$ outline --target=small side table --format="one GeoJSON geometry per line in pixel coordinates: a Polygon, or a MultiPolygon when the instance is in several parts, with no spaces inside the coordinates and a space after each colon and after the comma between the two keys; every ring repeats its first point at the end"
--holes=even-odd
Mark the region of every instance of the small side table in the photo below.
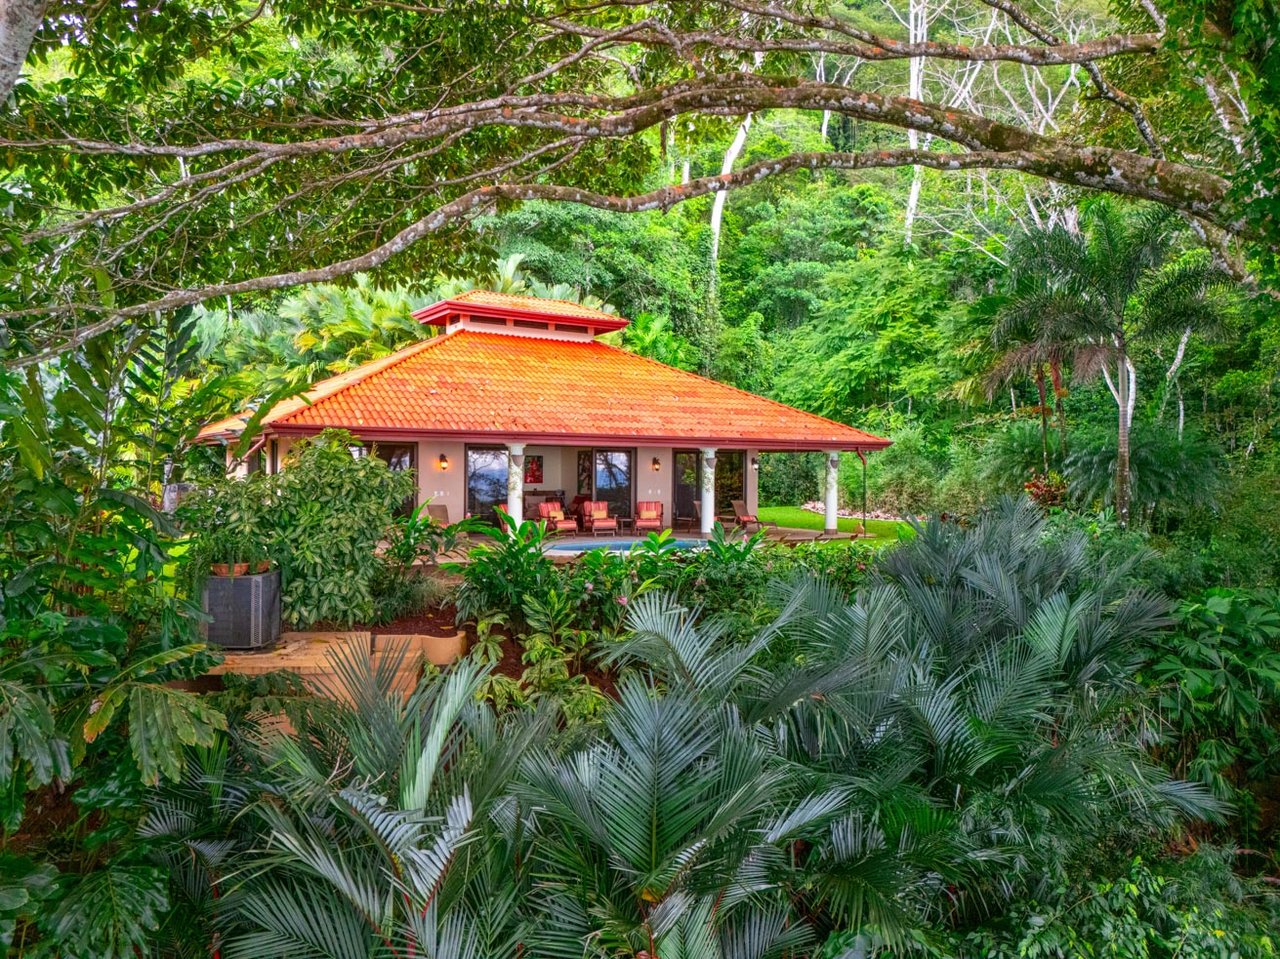
{"type": "Polygon", "coordinates": [[[618,523],[619,531],[625,533],[630,533],[634,525],[634,519],[631,517],[618,517],[618,523]]]}

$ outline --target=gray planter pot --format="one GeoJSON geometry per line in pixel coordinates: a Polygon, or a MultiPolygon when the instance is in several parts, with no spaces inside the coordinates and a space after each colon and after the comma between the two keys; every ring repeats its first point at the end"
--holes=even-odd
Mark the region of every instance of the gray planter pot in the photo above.
{"type": "Polygon", "coordinates": [[[202,634],[208,643],[231,649],[254,649],[272,645],[279,640],[281,619],[280,602],[280,575],[277,569],[262,573],[238,576],[211,576],[207,579],[202,598],[203,610],[212,620],[202,626],[202,634]]]}

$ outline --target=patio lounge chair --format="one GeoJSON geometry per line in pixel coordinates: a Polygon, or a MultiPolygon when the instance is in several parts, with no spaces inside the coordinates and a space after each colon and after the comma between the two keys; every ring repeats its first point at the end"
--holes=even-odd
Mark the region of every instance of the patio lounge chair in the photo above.
{"type": "Polygon", "coordinates": [[[538,510],[539,518],[545,522],[549,531],[556,534],[565,532],[574,533],[578,531],[577,521],[566,515],[560,502],[555,500],[546,500],[538,504],[538,510]]]}
{"type": "Polygon", "coordinates": [[[664,528],[663,515],[663,504],[659,501],[637,501],[636,506],[636,518],[634,524],[634,529],[637,534],[648,531],[658,532],[664,528]]]}
{"type": "Polygon", "coordinates": [[[745,531],[752,532],[761,530],[767,527],[777,528],[777,524],[772,522],[763,522],[755,515],[747,511],[744,501],[740,500],[733,500],[732,503],[736,525],[745,531]]]}
{"type": "Polygon", "coordinates": [[[606,533],[618,533],[618,519],[608,516],[608,502],[600,501],[586,501],[582,506],[584,521],[584,531],[589,532],[594,536],[606,533]]]}
{"type": "Polygon", "coordinates": [[[450,526],[450,519],[447,505],[443,504],[427,503],[427,514],[433,521],[441,525],[446,526],[450,526]]]}

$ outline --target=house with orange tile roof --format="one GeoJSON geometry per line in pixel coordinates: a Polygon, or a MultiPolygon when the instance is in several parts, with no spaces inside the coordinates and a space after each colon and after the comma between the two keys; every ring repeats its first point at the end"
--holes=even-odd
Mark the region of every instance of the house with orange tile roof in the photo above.
{"type": "MultiPolygon", "coordinates": [[[[262,417],[253,468],[279,471],[293,442],[331,427],[348,430],[362,442],[353,455],[378,455],[394,468],[416,471],[419,500],[445,506],[452,520],[468,515],[490,518],[500,508],[516,519],[538,516],[537,504],[545,501],[605,503],[626,529],[641,502],[647,514],[658,503],[665,525],[685,524],[706,534],[736,499],[755,512],[759,453],[819,451],[827,453],[826,528],[836,529],[838,453],[851,450],[862,456],[890,445],[886,439],[622,350],[598,338],[627,326],[627,319],[572,302],[474,290],[429,306],[413,315],[437,333],[397,352],[314,384],[304,395],[279,402],[262,417]]],[[[249,412],[209,424],[200,433],[201,441],[233,443],[246,428],[249,412]]]]}

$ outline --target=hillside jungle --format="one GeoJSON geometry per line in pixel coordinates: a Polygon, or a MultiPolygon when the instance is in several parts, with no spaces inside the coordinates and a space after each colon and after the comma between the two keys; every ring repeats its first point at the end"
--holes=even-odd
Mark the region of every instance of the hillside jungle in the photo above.
{"type": "MultiPolygon", "coordinates": [[[[328,122],[422,96],[413,79],[502,92],[504,71],[529,71],[534,91],[656,84],[686,68],[640,31],[594,72],[554,44],[515,46],[497,63],[483,41],[560,5],[376,5],[344,11],[177,3],[137,21],[108,4],[94,14],[51,5],[3,119],[13,237],[3,251],[0,389],[0,941],[14,957],[639,957],[667,959],[1267,958],[1280,944],[1280,303],[1266,220],[1215,246],[1196,219],[1140,196],[1118,196],[1006,169],[810,168],[637,213],[534,196],[489,204],[422,254],[315,282],[201,296],[132,312],[123,303],[346,255],[368,237],[342,217],[359,202],[392,219],[371,170],[276,168],[278,196],[241,183],[118,233],[135,208],[84,233],[57,232],[83,209],[170,201],[160,187],[193,175],[160,152],[141,160],[98,147],[58,160],[70,136],[119,138],[133,116],[139,141],[228,136],[238,122],[286,132],[299,97],[328,122]],[[229,450],[195,442],[204,423],[260,408],[431,334],[410,312],[470,287],[578,300],[632,321],[607,339],[628,350],[892,439],[886,451],[840,462],[841,528],[867,537],[783,546],[761,532],[719,527],[704,550],[679,550],[667,533],[553,564],[538,522],[501,530],[400,509],[414,481],[333,431],[300,445],[280,474],[228,475],[251,456],[255,422],[229,450]],[[467,636],[465,657],[441,669],[403,649],[339,656],[323,691],[288,672],[210,678],[223,653],[201,641],[202,590],[214,562],[279,569],[285,628],[339,630],[405,621],[467,636]],[[57,299],[104,303],[125,319],[44,341],[57,299]],[[339,226],[317,241],[280,197],[298,192],[339,226]],[[392,83],[369,50],[406,49],[416,37],[426,52],[392,83]],[[302,253],[277,245],[293,229],[302,253]]],[[[837,110],[767,108],[689,115],[537,169],[633,191],[707,180],[788,154],[899,150],[904,131],[837,110]]],[[[734,65],[970,106],[979,99],[1034,127],[1131,147],[1082,65],[1002,65],[975,79],[955,60],[864,62],[829,45],[820,53],[734,65]]],[[[846,27],[917,39],[1030,43],[995,4],[895,2],[736,5],[720,18],[764,44],[763,7],[825,9],[846,27]]],[[[1162,123],[1171,159],[1210,155],[1195,61],[1163,47],[1148,72],[1100,60],[1162,123]]],[[[761,520],[821,529],[821,454],[763,454],[758,465],[761,520]]],[[[1274,157],[1267,4],[1239,6],[1232,22],[1258,156],[1274,157]]],[[[1141,30],[1144,5],[1033,4],[1071,39],[1141,30]]],[[[560,13],[600,33],[643,14],[677,32],[698,26],[678,5],[601,4],[560,13]]],[[[484,130],[440,147],[441,178],[498,163],[511,144],[484,130]]],[[[828,22],[775,19],[779,36],[846,36],[828,22]]],[[[1169,32],[1209,22],[1190,4],[1168,4],[1169,32]]]]}

